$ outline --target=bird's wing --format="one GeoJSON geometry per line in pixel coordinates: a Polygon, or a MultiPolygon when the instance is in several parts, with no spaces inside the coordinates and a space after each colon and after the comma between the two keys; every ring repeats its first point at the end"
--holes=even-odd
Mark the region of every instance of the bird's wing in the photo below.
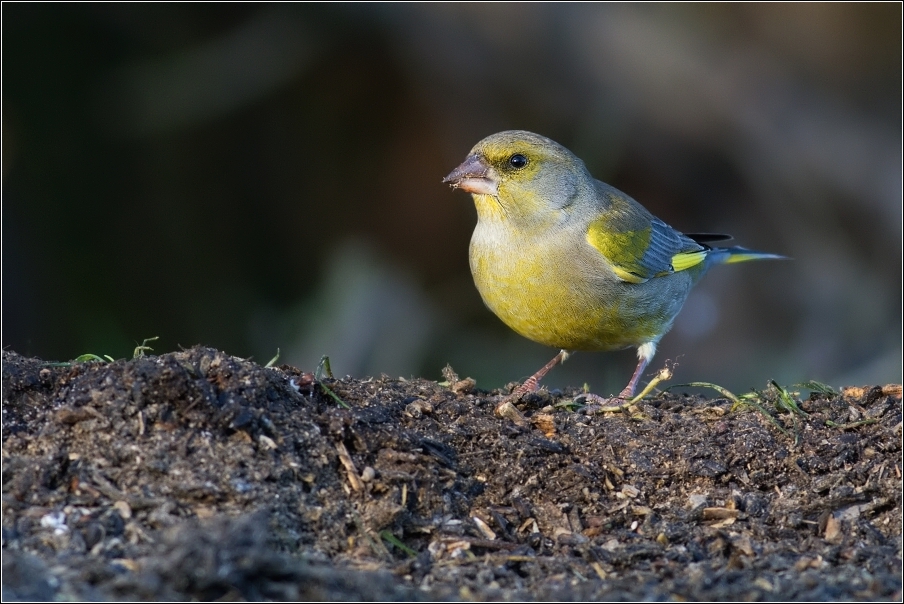
{"type": "Polygon", "coordinates": [[[589,224],[586,236],[587,242],[603,255],[619,278],[629,283],[641,283],[652,278],[688,269],[701,263],[705,258],[709,247],[698,243],[667,225],[631,200],[610,194],[611,203],[610,208],[589,224]]]}

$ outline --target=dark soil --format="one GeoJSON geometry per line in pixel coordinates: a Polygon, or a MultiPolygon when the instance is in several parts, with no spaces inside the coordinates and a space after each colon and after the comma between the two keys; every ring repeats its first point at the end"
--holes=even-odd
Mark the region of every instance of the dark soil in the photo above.
{"type": "Polygon", "coordinates": [[[268,368],[210,349],[198,349],[125,361],[57,366],[3,352],[3,599],[133,600],[244,599],[410,600],[461,599],[901,600],[902,594],[902,408],[899,387],[851,389],[842,396],[813,395],[799,403],[806,416],[777,411],[765,392],[760,410],[690,395],[664,394],[622,413],[588,416],[555,406],[570,394],[538,392],[519,406],[532,423],[524,428],[492,413],[503,393],[478,390],[467,379],[447,387],[425,380],[317,380],[293,367],[268,368]]]}

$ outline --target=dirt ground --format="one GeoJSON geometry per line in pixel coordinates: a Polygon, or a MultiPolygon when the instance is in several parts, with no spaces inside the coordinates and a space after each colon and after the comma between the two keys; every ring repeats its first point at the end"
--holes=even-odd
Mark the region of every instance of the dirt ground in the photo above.
{"type": "Polygon", "coordinates": [[[2,598],[26,600],[261,600],[430,600],[435,599],[548,600],[900,600],[902,596],[902,411],[900,387],[870,387],[798,398],[802,414],[779,410],[777,389],[765,390],[756,407],[682,393],[681,387],[619,413],[586,415],[564,405],[576,392],[537,392],[518,405],[531,422],[523,427],[492,413],[505,392],[479,390],[467,379],[443,386],[428,380],[314,378],[293,367],[266,368],[210,348],[200,348],[124,361],[55,365],[3,351],[2,598]]]}

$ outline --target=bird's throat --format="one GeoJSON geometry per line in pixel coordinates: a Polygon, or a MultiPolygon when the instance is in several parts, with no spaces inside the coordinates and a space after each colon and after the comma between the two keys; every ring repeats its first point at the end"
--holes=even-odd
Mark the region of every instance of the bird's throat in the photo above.
{"type": "Polygon", "coordinates": [[[489,194],[485,194],[473,193],[472,195],[477,211],[479,220],[487,222],[500,222],[506,220],[506,213],[504,208],[496,196],[489,194]]]}

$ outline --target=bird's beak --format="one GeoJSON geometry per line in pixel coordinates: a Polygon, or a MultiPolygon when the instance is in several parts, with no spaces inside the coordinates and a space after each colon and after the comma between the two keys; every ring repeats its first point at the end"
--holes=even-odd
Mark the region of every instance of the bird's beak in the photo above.
{"type": "Polygon", "coordinates": [[[473,154],[468,156],[464,162],[444,178],[442,182],[447,183],[454,189],[458,189],[475,194],[498,196],[498,184],[491,168],[480,155],[473,154]]]}

